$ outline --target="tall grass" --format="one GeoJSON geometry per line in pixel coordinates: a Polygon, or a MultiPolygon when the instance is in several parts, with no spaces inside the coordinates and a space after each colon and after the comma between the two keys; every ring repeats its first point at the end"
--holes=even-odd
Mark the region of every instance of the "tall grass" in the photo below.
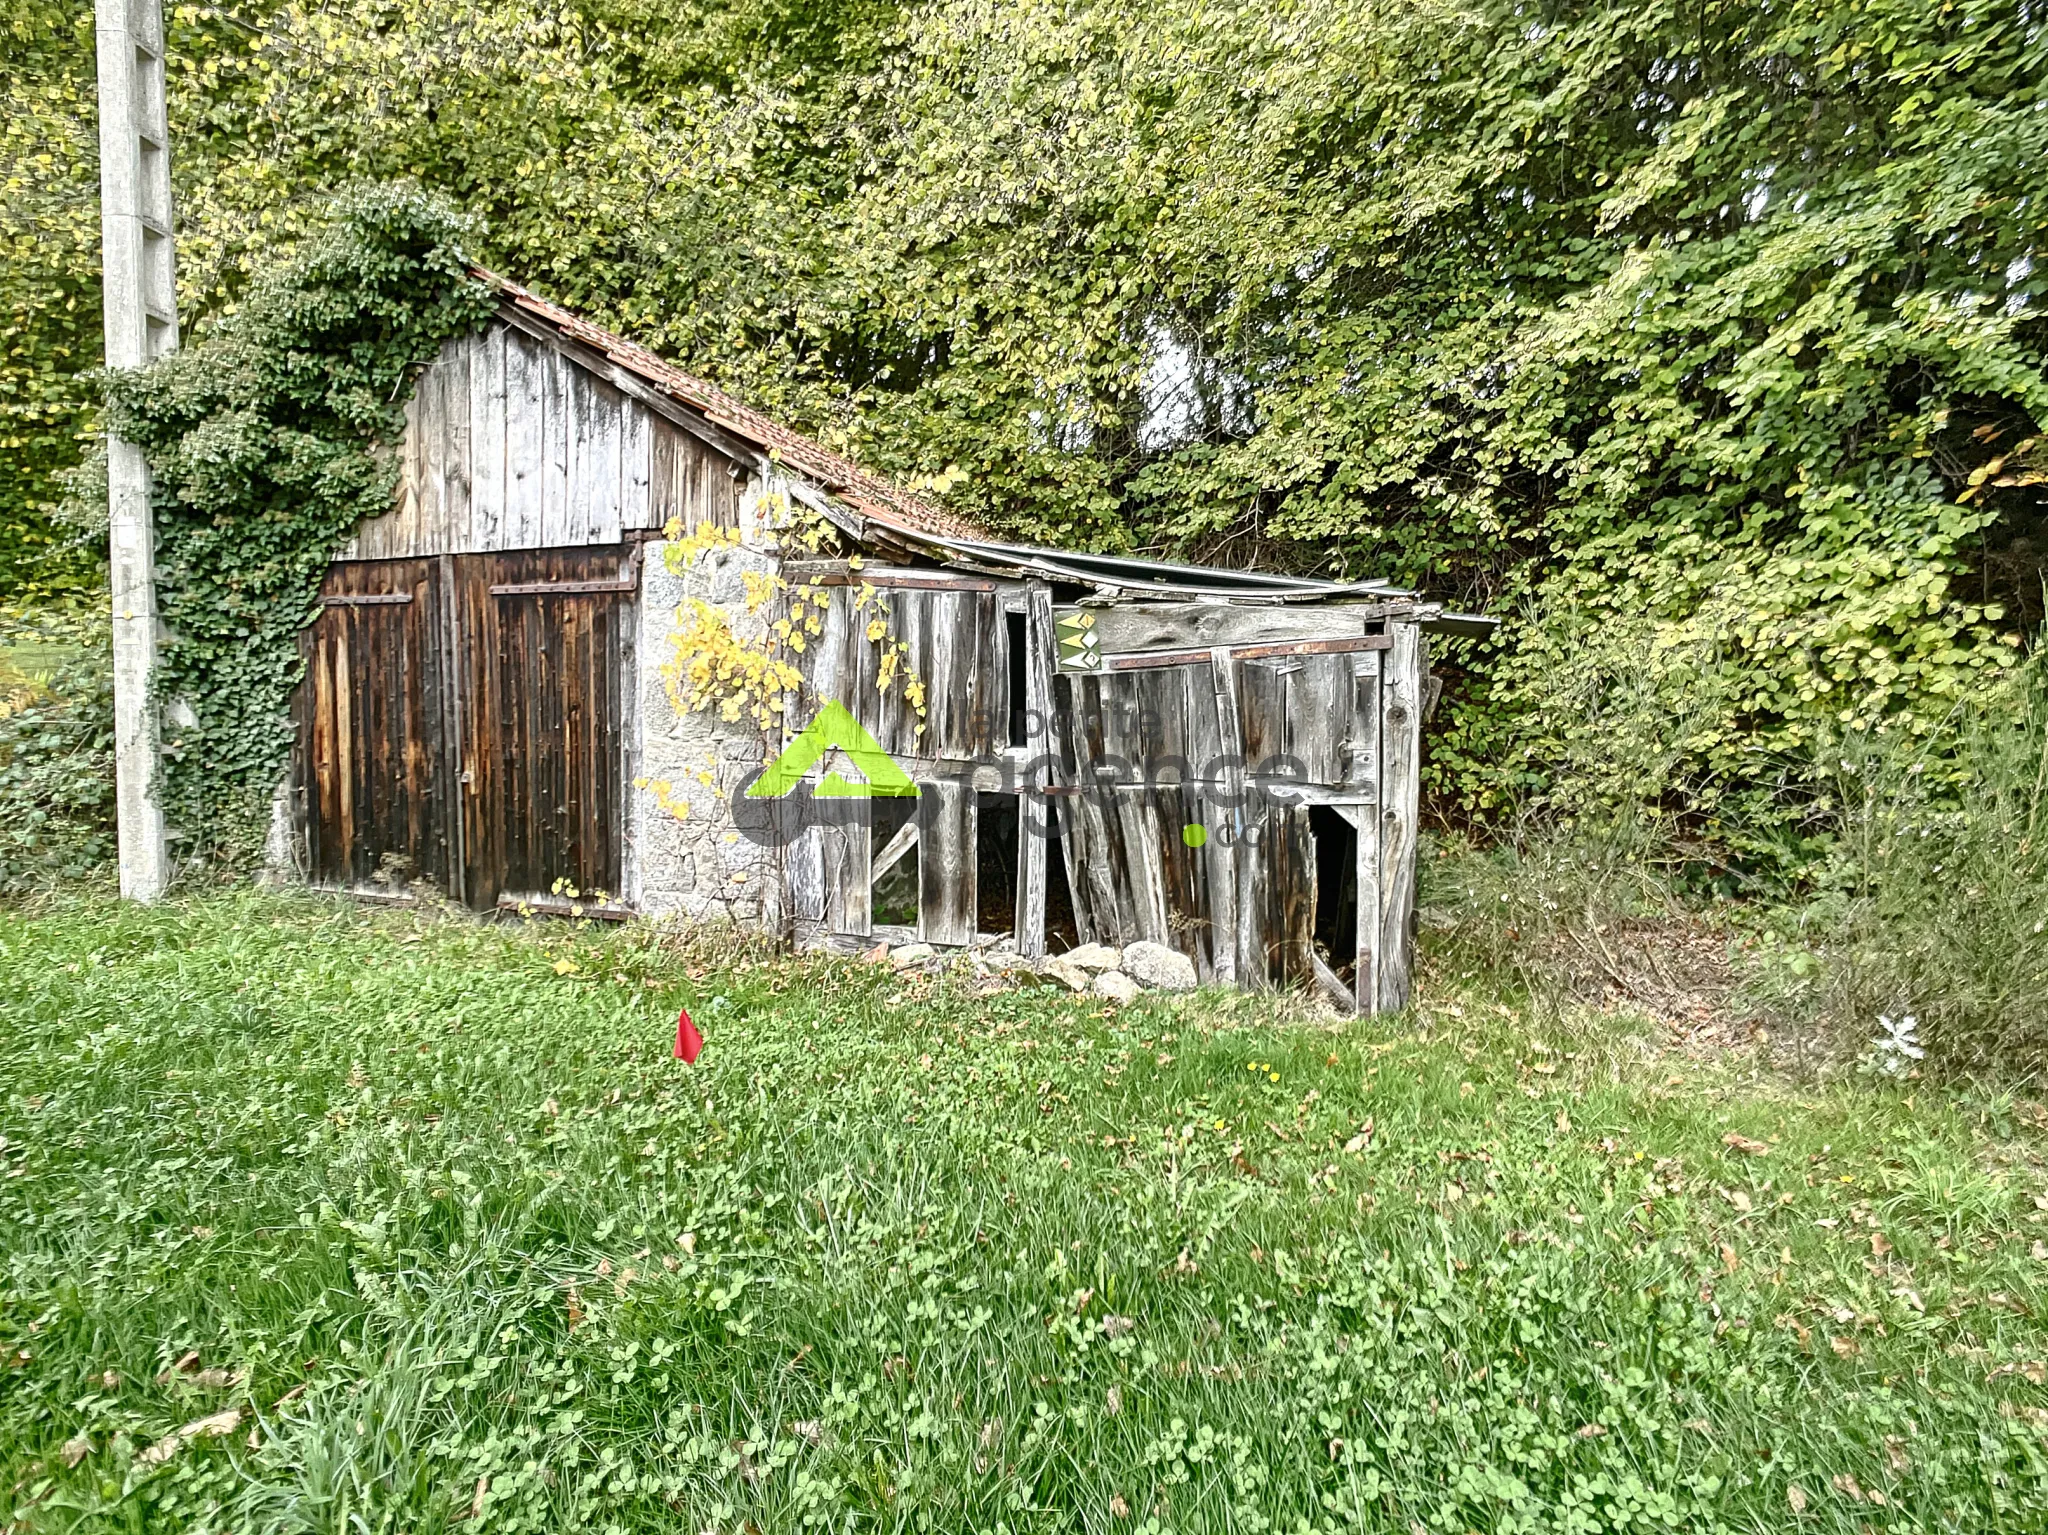
{"type": "Polygon", "coordinates": [[[2007,1075],[2037,1073],[2048,1064],[2048,666],[2038,652],[1988,696],[1959,707],[1945,731],[1930,740],[1877,735],[1850,743],[1837,762],[1842,811],[1825,893],[1802,916],[1817,961],[1780,993],[1795,1008],[1829,1020],[1847,1038],[1876,1036],[1881,1018],[1913,1017],[1930,1061],[1942,1068],[2007,1075]]]}

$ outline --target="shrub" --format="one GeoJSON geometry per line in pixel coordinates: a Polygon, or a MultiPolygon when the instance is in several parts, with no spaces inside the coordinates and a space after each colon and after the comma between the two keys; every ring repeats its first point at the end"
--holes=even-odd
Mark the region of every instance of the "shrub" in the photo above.
{"type": "Polygon", "coordinates": [[[35,657],[26,671],[12,667],[0,703],[0,893],[11,894],[103,871],[115,854],[111,643],[104,615],[60,612],[31,615],[0,610],[0,648],[35,657]]]}

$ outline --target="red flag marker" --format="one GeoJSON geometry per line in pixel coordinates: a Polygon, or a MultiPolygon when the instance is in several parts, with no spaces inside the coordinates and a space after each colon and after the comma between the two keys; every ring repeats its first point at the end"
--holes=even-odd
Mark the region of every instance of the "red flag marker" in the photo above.
{"type": "Polygon", "coordinates": [[[675,1058],[681,1059],[687,1064],[693,1064],[699,1056],[703,1047],[703,1038],[693,1023],[686,1009],[679,1012],[674,1054],[675,1058]]]}

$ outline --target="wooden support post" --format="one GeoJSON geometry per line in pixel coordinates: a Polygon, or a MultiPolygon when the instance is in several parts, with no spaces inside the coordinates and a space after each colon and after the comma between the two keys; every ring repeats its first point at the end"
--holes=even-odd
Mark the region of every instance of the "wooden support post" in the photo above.
{"type": "Polygon", "coordinates": [[[1244,846],[1244,830],[1253,820],[1246,798],[1245,748],[1234,660],[1226,648],[1218,647],[1211,651],[1210,681],[1214,691],[1224,781],[1222,799],[1209,826],[1212,965],[1216,982],[1263,989],[1266,973],[1256,904],[1248,884],[1256,851],[1244,846]]]}
{"type": "Polygon", "coordinates": [[[1035,959],[1045,956],[1046,946],[1047,889],[1052,812],[1051,800],[1042,791],[1051,783],[1050,758],[1056,747],[1052,728],[1054,639],[1049,587],[1035,584],[1027,591],[1024,657],[1027,771],[1018,803],[1018,880],[1014,937],[1020,956],[1035,959]]]}
{"type": "Polygon", "coordinates": [[[1380,951],[1378,963],[1376,1012],[1394,1012],[1406,1007],[1410,1001],[1412,973],[1412,919],[1414,910],[1419,811],[1419,762],[1422,678],[1425,661],[1420,627],[1412,620],[1390,623],[1394,645],[1383,657],[1380,802],[1380,951]]]}
{"type": "MultiPolygon", "coordinates": [[[[176,349],[178,342],[162,28],[158,0],[97,0],[96,13],[101,149],[105,363],[112,368],[135,368],[176,349]]],[[[109,435],[109,553],[114,664],[116,793],[120,887],[124,897],[150,902],[162,895],[170,875],[165,829],[157,788],[160,754],[154,682],[158,645],[149,470],[140,447],[109,435]]]]}

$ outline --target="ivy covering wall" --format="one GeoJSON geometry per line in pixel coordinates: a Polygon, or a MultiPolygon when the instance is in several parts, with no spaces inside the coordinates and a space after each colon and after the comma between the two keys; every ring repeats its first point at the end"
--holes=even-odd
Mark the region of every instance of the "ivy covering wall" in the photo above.
{"type": "MultiPolygon", "coordinates": [[[[1747,867],[1796,868],[1831,812],[1814,766],[1842,730],[1927,731],[2004,670],[2041,622],[2047,272],[2048,42],[2040,9],[2017,0],[1817,0],[1791,7],[1726,0],[1173,0],[1137,8],[1071,0],[577,1],[547,8],[434,0],[295,3],[171,8],[172,104],[185,316],[201,335],[312,228],[321,193],[347,179],[413,176],[485,219],[478,255],[889,473],[946,485],[948,500],[1025,538],[1402,581],[1508,619],[1497,646],[1468,654],[1431,739],[1432,802],[1442,814],[1497,818],[1531,804],[1648,798],[1747,867]]],[[[0,562],[57,538],[40,507],[89,419],[75,376],[95,361],[89,17],[54,0],[29,0],[1,36],[0,290],[9,314],[0,408],[23,449],[0,465],[0,562]]]]}
{"type": "Polygon", "coordinates": [[[333,555],[359,522],[391,507],[403,410],[414,373],[434,356],[445,338],[477,327],[493,309],[490,290],[470,276],[459,244],[472,227],[440,198],[401,186],[353,191],[335,200],[327,226],[288,264],[258,281],[244,304],[194,347],[106,380],[112,423],[145,449],[152,468],[160,614],[169,634],[158,678],[165,714],[163,803],[180,852],[238,867],[259,851],[291,743],[289,701],[303,668],[297,638],[316,613],[318,589],[333,555]]]}

